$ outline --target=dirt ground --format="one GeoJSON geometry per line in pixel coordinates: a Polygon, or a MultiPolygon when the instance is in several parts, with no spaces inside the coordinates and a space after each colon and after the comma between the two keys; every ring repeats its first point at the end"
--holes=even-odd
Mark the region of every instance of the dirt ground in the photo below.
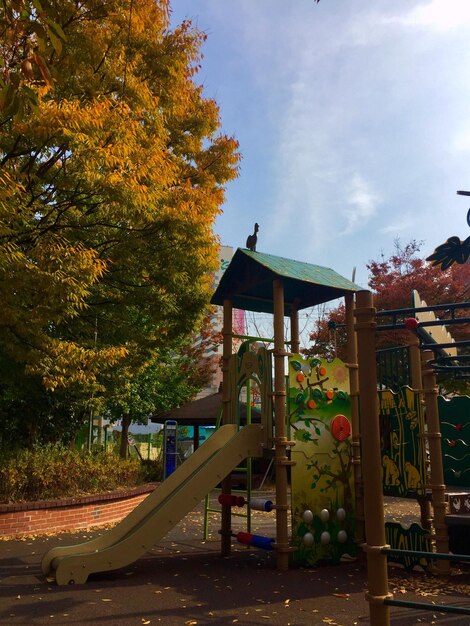
{"type": "MultiPolygon", "coordinates": [[[[318,625],[349,626],[369,624],[369,610],[364,594],[367,583],[366,561],[362,554],[357,560],[340,565],[292,569],[286,573],[276,571],[275,553],[252,549],[235,543],[231,557],[220,558],[217,514],[210,517],[210,537],[203,541],[203,509],[202,504],[171,531],[168,536],[137,562],[121,570],[92,576],[86,584],[60,587],[44,578],[40,569],[41,556],[53,545],[81,543],[104,529],[0,541],[0,624],[77,625],[97,624],[118,626],[123,625],[162,624],[170,626],[222,625],[235,624],[250,626],[272,624],[278,626],[314,626],[318,625]]],[[[435,611],[390,608],[392,626],[447,624],[454,626],[470,626],[470,616],[446,614],[439,611],[439,604],[470,607],[470,570],[456,569],[445,579],[417,572],[409,574],[396,567],[389,567],[390,588],[396,599],[436,604],[435,611]]],[[[418,506],[409,501],[386,499],[386,515],[405,523],[417,521],[418,506]]],[[[253,524],[255,532],[275,536],[274,517],[254,512],[253,524]]]]}

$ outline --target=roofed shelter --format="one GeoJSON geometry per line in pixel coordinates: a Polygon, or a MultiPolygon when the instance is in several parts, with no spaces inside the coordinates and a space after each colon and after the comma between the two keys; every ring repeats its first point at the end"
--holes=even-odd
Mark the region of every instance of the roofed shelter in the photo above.
{"type": "Polygon", "coordinates": [[[256,312],[274,313],[273,283],[275,279],[282,280],[284,289],[283,307],[285,316],[293,312],[343,297],[348,294],[363,289],[329,268],[258,252],[238,248],[222,278],[211,300],[211,304],[222,305],[225,298],[231,298],[233,307],[256,312]]]}
{"type": "MultiPolygon", "coordinates": [[[[192,401],[179,407],[152,417],[151,422],[163,424],[168,420],[176,420],[179,426],[192,426],[194,429],[194,449],[198,448],[200,443],[199,438],[199,426],[216,426],[220,415],[222,404],[222,392],[214,393],[192,401]]],[[[246,404],[242,403],[240,406],[240,420],[246,422],[247,410],[246,404]]],[[[259,421],[259,412],[252,406],[251,411],[257,415],[259,421]]]]}
{"type": "MultiPolygon", "coordinates": [[[[287,447],[294,444],[286,438],[286,408],[285,367],[284,360],[288,353],[285,349],[284,332],[284,316],[290,316],[291,323],[290,352],[297,353],[300,348],[298,311],[345,296],[348,335],[353,336],[354,321],[353,317],[354,293],[361,290],[359,286],[338,274],[332,269],[250,250],[238,248],[223,276],[211,300],[212,304],[223,306],[223,395],[222,399],[223,411],[222,424],[231,423],[231,396],[229,366],[232,350],[233,326],[232,313],[234,308],[274,314],[274,434],[276,481],[276,536],[277,568],[282,571],[287,570],[290,551],[288,532],[287,466],[292,464],[286,453],[287,447]]],[[[231,512],[229,506],[222,506],[222,526],[221,530],[222,552],[224,556],[230,554],[231,530],[231,512]]],[[[356,363],[355,343],[351,340],[348,358],[350,363],[356,363]]],[[[231,492],[230,476],[222,482],[223,494],[231,492]]],[[[353,422],[353,441],[355,434],[359,442],[357,414],[353,422]]]]}

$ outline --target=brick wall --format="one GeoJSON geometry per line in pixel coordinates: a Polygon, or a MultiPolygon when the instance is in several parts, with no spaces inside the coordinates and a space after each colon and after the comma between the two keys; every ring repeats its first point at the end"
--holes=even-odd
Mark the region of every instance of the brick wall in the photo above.
{"type": "Polygon", "coordinates": [[[72,499],[56,500],[8,504],[0,504],[0,537],[11,536],[18,537],[31,534],[43,534],[65,530],[75,530],[118,522],[143,501],[156,486],[154,483],[133,489],[72,499]]]}

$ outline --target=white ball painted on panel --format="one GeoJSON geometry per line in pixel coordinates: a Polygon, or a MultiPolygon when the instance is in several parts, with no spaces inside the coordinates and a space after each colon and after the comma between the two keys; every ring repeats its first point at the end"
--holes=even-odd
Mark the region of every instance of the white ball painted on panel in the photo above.
{"type": "Polygon", "coordinates": [[[342,530],[340,530],[337,535],[337,539],[339,543],[344,543],[347,541],[348,537],[346,531],[342,530]]]}
{"type": "Polygon", "coordinates": [[[306,547],[311,547],[314,543],[314,538],[312,533],[306,533],[303,537],[303,542],[306,547]]]}
{"type": "Polygon", "coordinates": [[[312,511],[307,509],[307,510],[304,511],[302,515],[303,520],[306,524],[310,524],[313,520],[313,515],[312,511]]]}
{"type": "Polygon", "coordinates": [[[346,517],[346,512],[344,508],[339,508],[336,513],[337,519],[340,521],[344,521],[344,520],[346,517]]]}
{"type": "Polygon", "coordinates": [[[330,518],[330,514],[328,510],[326,509],[322,509],[320,512],[319,516],[322,522],[326,523],[329,519],[330,518]]]}
{"type": "Polygon", "coordinates": [[[326,545],[330,543],[331,539],[329,532],[325,531],[321,534],[320,540],[322,545],[326,545]]]}

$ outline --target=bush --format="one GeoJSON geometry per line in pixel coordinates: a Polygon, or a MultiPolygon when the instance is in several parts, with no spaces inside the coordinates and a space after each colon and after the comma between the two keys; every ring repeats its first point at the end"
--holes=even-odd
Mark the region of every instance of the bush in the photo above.
{"type": "Polygon", "coordinates": [[[122,487],[132,487],[155,479],[148,476],[156,476],[154,467],[151,475],[148,467],[135,458],[124,460],[113,454],[101,451],[90,454],[55,445],[44,445],[0,455],[0,502],[13,502],[72,497],[112,490],[122,487]]]}
{"type": "Polygon", "coordinates": [[[160,463],[158,460],[144,459],[141,464],[141,468],[142,476],[144,482],[161,482],[163,479],[163,467],[160,459],[160,463]]]}

